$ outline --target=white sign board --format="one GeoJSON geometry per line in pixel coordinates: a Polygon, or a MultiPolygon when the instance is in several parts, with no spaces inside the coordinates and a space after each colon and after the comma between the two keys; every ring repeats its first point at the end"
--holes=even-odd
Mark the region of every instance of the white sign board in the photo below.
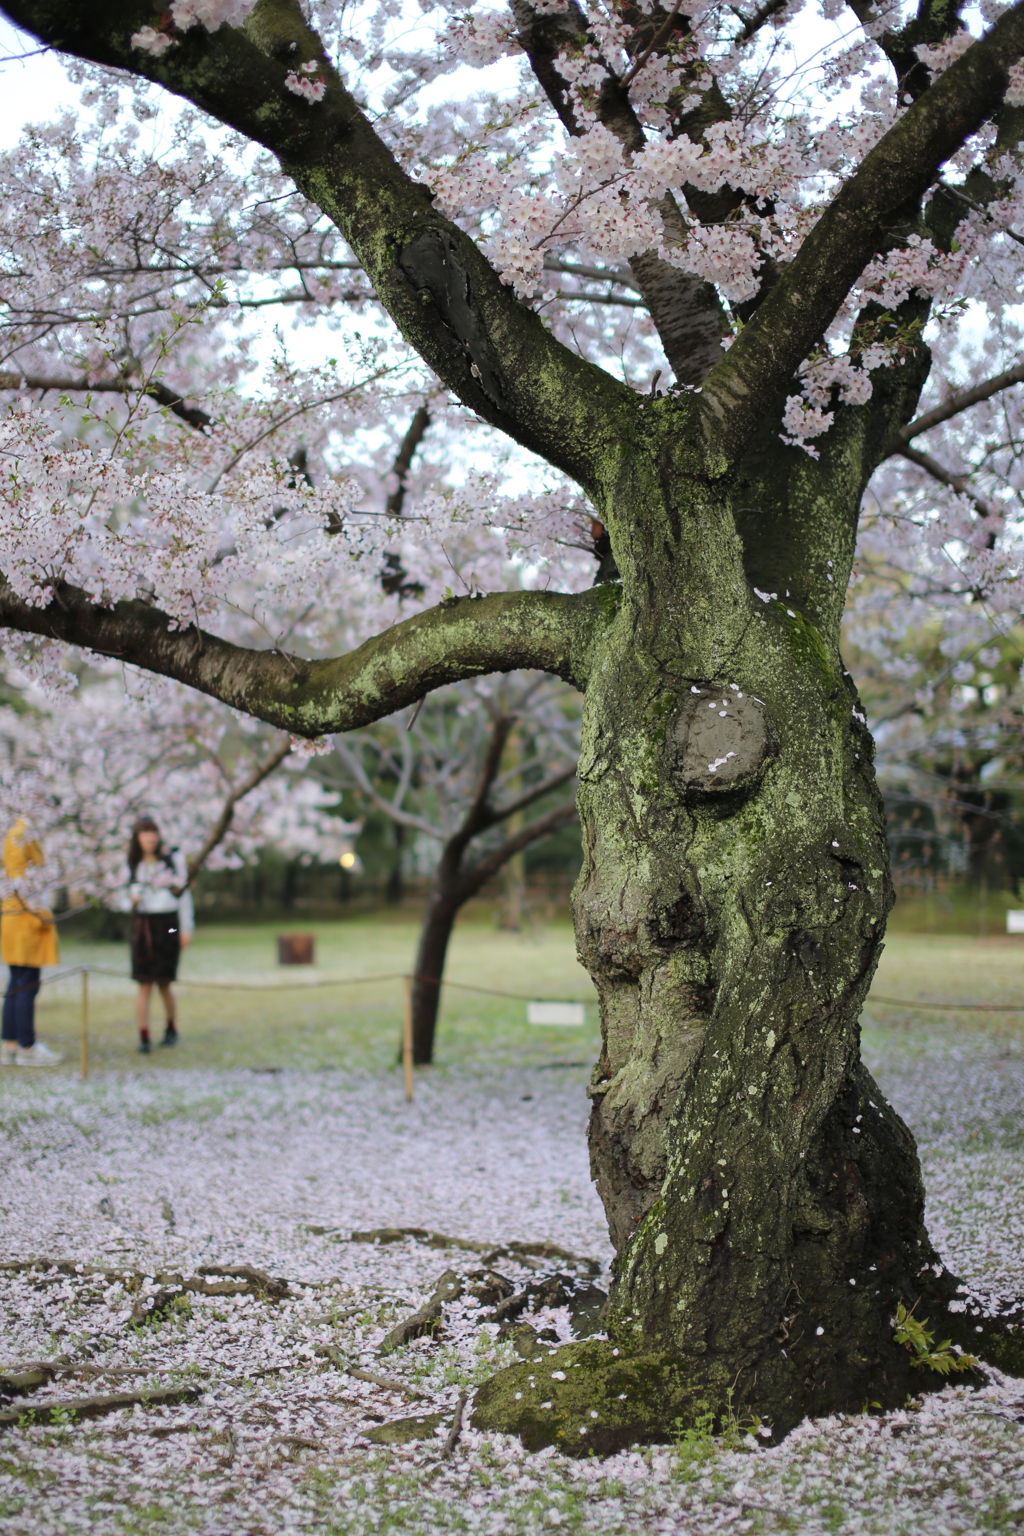
{"type": "Polygon", "coordinates": [[[527,1003],[527,1021],[530,1025],[576,1027],[583,1026],[585,1022],[585,1005],[581,1002],[547,1002],[538,1001],[527,1003]]]}
{"type": "Polygon", "coordinates": [[[1024,910],[1008,910],[1006,913],[1006,932],[1009,934],[1024,934],[1024,910]]]}

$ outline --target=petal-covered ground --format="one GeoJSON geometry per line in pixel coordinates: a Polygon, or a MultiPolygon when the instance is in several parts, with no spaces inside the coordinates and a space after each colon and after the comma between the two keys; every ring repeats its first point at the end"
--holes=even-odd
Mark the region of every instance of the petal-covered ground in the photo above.
{"type": "MultiPolygon", "coordinates": [[[[550,1244],[604,1266],[610,1251],[586,1164],[584,1067],[502,1058],[423,1073],[407,1106],[397,1070],[109,1072],[82,1085],[69,1076],[5,1072],[0,1080],[5,1125],[0,1166],[0,1373],[46,1364],[0,1412],[0,1532],[22,1534],[261,1536],[282,1531],[531,1533],[551,1527],[621,1536],[638,1532],[958,1533],[1019,1530],[1024,1523],[1024,1384],[994,1374],[983,1391],[951,1387],[896,1414],[808,1422],[778,1447],[764,1449],[740,1427],[723,1441],[691,1434],[675,1446],[583,1462],[525,1453],[518,1442],[453,1429],[464,1393],[517,1354],[495,1324],[482,1325],[472,1274],[496,1269],[518,1290],[554,1267],[583,1276],[587,1267],[536,1250],[550,1244]],[[444,1309],[444,1331],[379,1354],[386,1332],[426,1301],[444,1269],[460,1275],[463,1295],[444,1309]],[[439,1248],[423,1237],[352,1241],[351,1234],[407,1226],[476,1246],[439,1248]],[[121,1393],[129,1399],[114,1411],[96,1399],[121,1393]]],[[[921,1140],[932,1232],[947,1262],[991,1302],[1024,1294],[1024,1053],[1007,1030],[920,1028],[901,1021],[867,1029],[869,1064],[921,1140]]],[[[569,1338],[569,1310],[552,1305],[529,1319],[538,1333],[569,1338]]]]}

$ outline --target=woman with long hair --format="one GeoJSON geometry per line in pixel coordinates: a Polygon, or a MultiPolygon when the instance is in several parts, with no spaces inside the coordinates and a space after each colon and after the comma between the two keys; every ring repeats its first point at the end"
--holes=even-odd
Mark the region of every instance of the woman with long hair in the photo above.
{"type": "Polygon", "coordinates": [[[152,987],[158,986],[164,1005],[166,1020],[161,1046],[174,1046],[178,1040],[172,984],[176,979],[180,951],[190,944],[195,924],[186,863],[177,849],[165,850],[157,822],[147,815],[134,822],[128,853],[128,879],[130,904],[133,917],[131,940],[132,977],[139,985],[135,1010],[140,1052],[150,1053],[149,1012],[152,987]]]}

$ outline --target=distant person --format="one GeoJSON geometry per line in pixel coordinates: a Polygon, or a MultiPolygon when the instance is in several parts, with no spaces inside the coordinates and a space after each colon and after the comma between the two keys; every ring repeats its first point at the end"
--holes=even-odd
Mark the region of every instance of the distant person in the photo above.
{"type": "MultiPolygon", "coordinates": [[[[22,1067],[57,1065],[63,1057],[35,1038],[35,1000],[40,987],[40,967],[57,965],[59,958],[57,936],[52,914],[46,905],[30,906],[16,887],[4,900],[0,909],[0,957],[10,968],[8,986],[3,1000],[0,1063],[22,1067]]],[[[38,841],[33,838],[27,822],[20,817],[7,833],[3,848],[4,871],[10,881],[24,880],[30,866],[44,866],[44,854],[38,841]]]]}
{"type": "Polygon", "coordinates": [[[158,986],[167,1016],[161,1046],[173,1047],[178,1040],[172,984],[176,979],[180,951],[190,944],[194,929],[194,913],[185,861],[177,849],[165,850],[157,823],[150,817],[143,817],[133,825],[128,854],[129,903],[133,916],[131,939],[132,978],[139,984],[136,1011],[140,1053],[150,1053],[149,1012],[152,987],[158,986]]]}

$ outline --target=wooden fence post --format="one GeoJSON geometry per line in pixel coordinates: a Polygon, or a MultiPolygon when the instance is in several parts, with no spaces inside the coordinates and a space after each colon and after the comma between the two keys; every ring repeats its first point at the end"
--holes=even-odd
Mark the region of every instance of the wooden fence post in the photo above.
{"type": "Polygon", "coordinates": [[[405,1082],[405,1096],[407,1103],[413,1100],[413,1038],[412,995],[413,977],[407,975],[404,979],[404,1014],[402,1056],[405,1082]]]}
{"type": "Polygon", "coordinates": [[[81,1009],[80,1032],[80,1076],[82,1080],[86,1080],[88,1073],[88,969],[83,967],[81,974],[81,1009]]]}

